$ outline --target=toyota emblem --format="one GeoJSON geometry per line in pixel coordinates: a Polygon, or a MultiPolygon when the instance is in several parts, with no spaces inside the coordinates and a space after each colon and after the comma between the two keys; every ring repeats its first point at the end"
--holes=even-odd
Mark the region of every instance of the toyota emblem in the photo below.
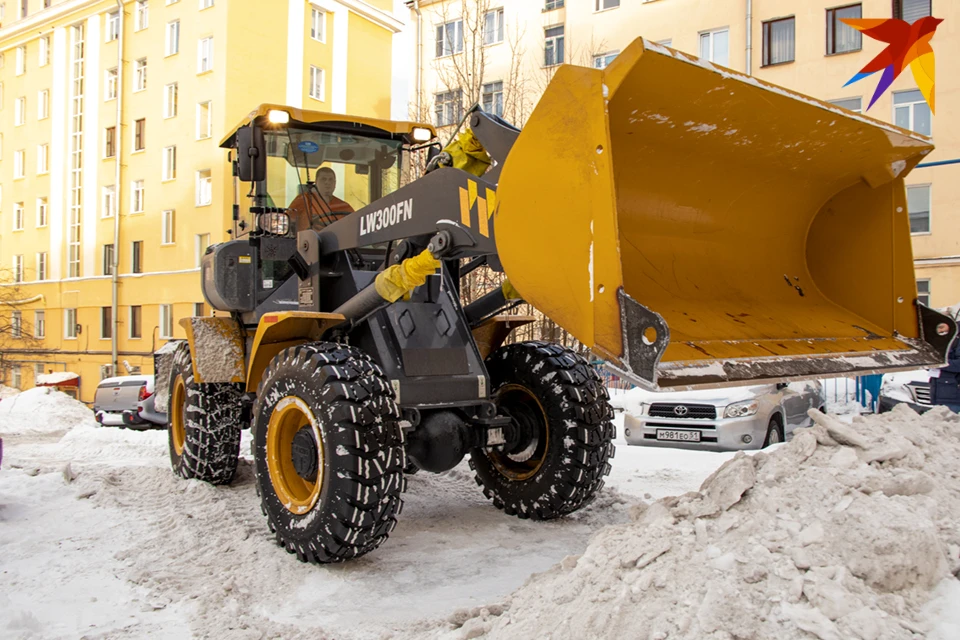
{"type": "Polygon", "coordinates": [[[682,405],[679,405],[674,408],[674,414],[680,417],[686,416],[689,411],[687,407],[682,405]]]}

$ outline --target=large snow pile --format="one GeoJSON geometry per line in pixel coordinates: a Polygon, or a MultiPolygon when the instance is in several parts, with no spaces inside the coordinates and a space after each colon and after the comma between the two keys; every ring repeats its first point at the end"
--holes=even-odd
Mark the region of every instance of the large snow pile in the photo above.
{"type": "Polygon", "coordinates": [[[49,433],[62,432],[81,425],[96,426],[92,411],[82,403],[65,394],[48,387],[37,387],[0,400],[0,434],[4,435],[22,433],[49,433]]]}
{"type": "Polygon", "coordinates": [[[920,416],[900,406],[888,415],[853,418],[852,426],[813,411],[816,426],[799,431],[789,444],[751,456],[739,454],[706,479],[698,491],[640,506],[632,523],[609,527],[598,533],[581,556],[571,556],[548,572],[534,576],[503,605],[460,613],[450,618],[456,629],[440,633],[454,637],[633,638],[737,638],[820,639],[957,638],[958,628],[942,619],[943,600],[956,598],[960,585],[954,577],[960,567],[960,417],[940,407],[920,416]]]}
{"type": "Polygon", "coordinates": [[[0,384],[0,400],[7,398],[12,397],[20,393],[18,389],[4,385],[0,384]]]}

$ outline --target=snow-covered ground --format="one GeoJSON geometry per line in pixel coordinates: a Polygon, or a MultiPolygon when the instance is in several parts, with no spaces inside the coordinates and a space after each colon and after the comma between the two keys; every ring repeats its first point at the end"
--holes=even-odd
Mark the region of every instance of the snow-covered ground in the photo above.
{"type": "Polygon", "coordinates": [[[960,583],[949,575],[958,568],[960,536],[960,421],[938,408],[921,418],[899,411],[886,417],[850,418],[863,446],[839,446],[821,425],[817,434],[753,457],[627,446],[620,440],[608,484],[594,504],[561,522],[535,523],[505,516],[485,500],[464,464],[446,474],[411,475],[399,526],[385,545],[365,558],[339,566],[302,565],[272,542],[256,496],[246,441],[237,479],[229,488],[176,479],[169,470],[165,431],[139,432],[97,426],[89,411],[63,394],[38,388],[0,401],[0,436],[5,442],[0,487],[0,637],[9,638],[424,638],[732,637],[729,619],[753,619],[752,637],[842,637],[853,626],[867,630],[862,638],[960,638],[960,583]],[[847,523],[845,512],[858,514],[849,522],[851,541],[832,554],[826,545],[847,523]],[[864,510],[877,510],[876,519],[897,517],[894,530],[868,520],[864,510]],[[885,447],[890,460],[866,465],[861,458],[885,447]],[[860,577],[865,568],[879,572],[882,589],[860,577]],[[695,493],[720,464],[733,461],[704,487],[706,498],[695,493]],[[861,539],[865,524],[883,529],[874,539],[861,539]],[[705,598],[730,614],[703,613],[705,598]],[[889,538],[890,529],[904,534],[903,545],[889,538]],[[755,484],[744,488],[751,470],[755,484]]]}

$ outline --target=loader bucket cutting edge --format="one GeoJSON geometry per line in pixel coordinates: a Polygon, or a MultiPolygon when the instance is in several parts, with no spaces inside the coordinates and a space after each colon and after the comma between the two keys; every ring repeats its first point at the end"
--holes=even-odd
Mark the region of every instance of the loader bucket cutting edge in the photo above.
{"type": "Polygon", "coordinates": [[[507,276],[525,298],[632,381],[650,387],[685,388],[941,366],[957,327],[949,317],[917,305],[909,224],[903,178],[933,147],[927,138],[637,39],[604,70],[567,66],[560,67],[507,157],[500,179],[495,223],[498,251],[507,276]]]}

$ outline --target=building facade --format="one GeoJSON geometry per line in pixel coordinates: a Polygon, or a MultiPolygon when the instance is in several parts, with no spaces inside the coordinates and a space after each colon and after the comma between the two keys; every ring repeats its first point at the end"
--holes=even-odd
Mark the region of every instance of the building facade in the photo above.
{"type": "MultiPolygon", "coordinates": [[[[594,0],[410,0],[411,22],[419,26],[419,43],[414,54],[419,73],[410,98],[414,113],[429,117],[439,126],[457,125],[464,110],[476,102],[522,126],[558,64],[567,63],[603,68],[625,47],[640,36],[759,78],[934,137],[937,149],[924,163],[960,159],[960,2],[949,0],[594,0]],[[907,68],[884,95],[867,111],[880,73],[844,88],[844,84],[887,46],[860,34],[839,21],[843,18],[900,18],[910,22],[929,14],[943,19],[932,42],[936,57],[936,115],[932,115],[907,68]]],[[[916,274],[920,299],[937,308],[960,304],[960,163],[915,169],[907,179],[916,274]]]]}
{"type": "Polygon", "coordinates": [[[98,382],[107,374],[152,373],[152,353],[169,339],[185,337],[179,319],[210,312],[200,292],[199,260],[208,245],[229,239],[235,190],[226,151],[217,146],[224,134],[260,103],[273,102],[309,109],[386,118],[406,112],[404,74],[409,64],[393,53],[408,50],[402,39],[404,6],[393,0],[291,0],[267,3],[253,0],[0,0],[0,270],[0,301],[17,303],[4,309],[6,332],[0,332],[0,371],[6,384],[28,389],[40,373],[69,371],[80,375],[79,398],[91,403],[98,382]],[[401,88],[399,101],[392,98],[394,84],[401,88]]]}

